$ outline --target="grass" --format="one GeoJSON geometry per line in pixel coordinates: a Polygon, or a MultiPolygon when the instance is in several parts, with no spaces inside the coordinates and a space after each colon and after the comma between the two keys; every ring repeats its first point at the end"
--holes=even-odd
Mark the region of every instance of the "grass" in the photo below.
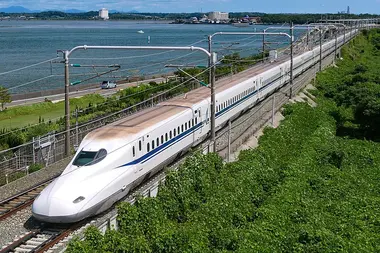
{"type": "MultiPolygon", "coordinates": [[[[48,102],[44,102],[27,106],[21,106],[10,108],[4,111],[0,111],[0,128],[18,128],[39,123],[39,119],[42,118],[46,122],[50,120],[54,120],[60,117],[64,117],[64,101],[61,101],[57,103],[48,102]]],[[[87,107],[90,103],[95,104],[104,102],[105,100],[101,95],[95,94],[90,94],[80,98],[76,98],[70,99],[70,111],[74,111],[76,107],[82,108],[87,107]]]]}

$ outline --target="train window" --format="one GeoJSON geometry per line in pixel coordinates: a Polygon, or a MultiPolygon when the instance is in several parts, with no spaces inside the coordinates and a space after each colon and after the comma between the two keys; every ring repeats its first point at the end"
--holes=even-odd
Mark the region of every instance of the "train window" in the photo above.
{"type": "Polygon", "coordinates": [[[187,125],[187,121],[185,124],[185,132],[188,128],[187,125]]]}
{"type": "Polygon", "coordinates": [[[169,134],[170,139],[172,139],[172,131],[170,131],[169,134]]]}
{"type": "Polygon", "coordinates": [[[134,147],[133,145],[132,150],[133,157],[135,157],[135,145],[134,147]]]}
{"type": "Polygon", "coordinates": [[[174,136],[175,138],[176,135],[176,129],[173,130],[174,136]]]}
{"type": "Polygon", "coordinates": [[[156,141],[156,145],[158,148],[159,144],[159,138],[157,138],[156,141]]]}
{"type": "Polygon", "coordinates": [[[192,126],[194,126],[194,117],[192,120],[192,126]]]}
{"type": "Polygon", "coordinates": [[[165,143],[164,142],[164,138],[162,134],[161,136],[161,144],[165,143]]]}
{"type": "Polygon", "coordinates": [[[180,133],[180,127],[178,125],[177,131],[179,135],[180,133]]]}
{"type": "Polygon", "coordinates": [[[139,150],[140,152],[142,148],[142,144],[140,140],[139,142],[139,150]]]}
{"type": "Polygon", "coordinates": [[[191,120],[189,120],[188,125],[190,129],[191,127],[191,120]]]}
{"type": "Polygon", "coordinates": [[[195,124],[197,124],[197,118],[195,118],[195,124]]]}
{"type": "Polygon", "coordinates": [[[155,144],[153,139],[152,142],[152,150],[155,148],[155,144]]]}
{"type": "Polygon", "coordinates": [[[165,141],[168,141],[168,133],[165,133],[165,141]]]}
{"type": "Polygon", "coordinates": [[[88,151],[84,151],[82,150],[77,156],[73,163],[73,165],[80,166],[88,166],[93,165],[99,162],[104,159],[107,155],[107,151],[104,149],[100,149],[100,150],[96,152],[88,151]]]}
{"type": "Polygon", "coordinates": [[[147,152],[151,151],[150,150],[150,143],[147,143],[147,152]]]}

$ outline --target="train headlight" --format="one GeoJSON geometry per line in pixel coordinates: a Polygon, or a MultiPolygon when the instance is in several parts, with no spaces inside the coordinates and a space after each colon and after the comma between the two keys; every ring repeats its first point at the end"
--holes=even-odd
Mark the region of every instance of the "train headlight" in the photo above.
{"type": "Polygon", "coordinates": [[[75,202],[75,204],[80,202],[84,200],[85,198],[86,197],[81,196],[77,198],[73,201],[74,204],[75,202]]]}

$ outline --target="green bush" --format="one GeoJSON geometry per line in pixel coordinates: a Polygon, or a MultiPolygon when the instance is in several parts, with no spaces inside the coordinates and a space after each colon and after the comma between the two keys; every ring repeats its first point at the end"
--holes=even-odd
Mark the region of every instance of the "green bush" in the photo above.
{"type": "Polygon", "coordinates": [[[41,164],[39,164],[35,163],[37,164],[33,164],[29,166],[29,173],[32,173],[37,171],[43,168],[44,166],[41,164]]]}

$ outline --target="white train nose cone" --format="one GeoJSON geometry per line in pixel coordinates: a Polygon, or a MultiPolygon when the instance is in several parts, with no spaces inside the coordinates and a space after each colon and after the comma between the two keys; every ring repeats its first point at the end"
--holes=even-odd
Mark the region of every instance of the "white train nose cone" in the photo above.
{"type": "Polygon", "coordinates": [[[77,216],[78,212],[83,205],[74,204],[73,202],[66,201],[58,198],[52,197],[51,196],[48,200],[45,196],[49,194],[43,194],[38,197],[34,202],[32,208],[32,213],[35,218],[42,221],[52,223],[69,223],[77,221],[77,216]]]}

